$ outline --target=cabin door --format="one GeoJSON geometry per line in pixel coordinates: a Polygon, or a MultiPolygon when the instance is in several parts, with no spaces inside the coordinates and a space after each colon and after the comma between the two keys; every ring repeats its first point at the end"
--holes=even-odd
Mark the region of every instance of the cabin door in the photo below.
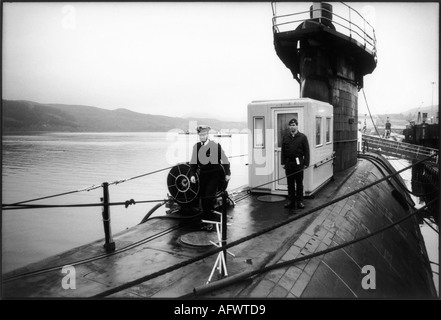
{"type": "Polygon", "coordinates": [[[301,109],[287,108],[282,109],[275,109],[273,117],[274,123],[274,139],[275,137],[274,146],[274,156],[275,154],[274,163],[274,180],[276,180],[273,187],[274,191],[282,193],[286,193],[288,189],[287,184],[286,174],[281,164],[281,154],[282,140],[284,135],[288,132],[289,128],[288,123],[293,118],[297,118],[299,125],[299,131],[303,131],[303,117],[301,109]]]}

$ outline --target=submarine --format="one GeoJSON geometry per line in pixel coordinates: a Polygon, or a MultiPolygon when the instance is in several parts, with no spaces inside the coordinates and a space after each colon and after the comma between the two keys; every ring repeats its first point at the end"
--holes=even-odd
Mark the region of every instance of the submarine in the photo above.
{"type": "Polygon", "coordinates": [[[343,3],[350,15],[345,18],[334,12],[334,4],[315,2],[303,11],[278,15],[273,3],[273,31],[275,52],[300,86],[299,99],[252,101],[248,104],[248,185],[231,191],[226,184],[220,185],[216,197],[220,222],[214,222],[215,232],[200,231],[196,222],[200,219],[199,184],[190,184],[188,163],[179,163],[170,170],[166,182],[171,195],[166,201],[155,206],[138,225],[115,234],[110,231],[109,204],[104,183],[103,214],[105,238],[95,241],[4,274],[2,278],[2,293],[4,298],[131,298],[136,299],[191,298],[336,298],[437,299],[429,260],[418,224],[418,211],[399,173],[383,155],[360,151],[358,136],[358,92],[363,86],[363,77],[373,72],[377,62],[375,33],[373,28],[361,28],[349,18],[360,14],[343,3]],[[283,207],[287,194],[286,178],[280,162],[281,137],[290,118],[298,119],[299,130],[307,135],[311,154],[310,166],[304,172],[305,208],[291,213],[283,207]]]}

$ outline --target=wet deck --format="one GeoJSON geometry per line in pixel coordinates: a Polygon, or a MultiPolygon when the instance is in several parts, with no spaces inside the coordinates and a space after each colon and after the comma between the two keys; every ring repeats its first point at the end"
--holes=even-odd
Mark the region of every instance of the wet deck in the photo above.
{"type": "MultiPolygon", "coordinates": [[[[195,220],[183,219],[155,218],[114,236],[117,252],[106,255],[103,249],[103,241],[97,241],[4,275],[3,297],[62,297],[67,298],[105,296],[112,298],[170,298],[188,296],[196,288],[205,287],[216,259],[217,253],[174,270],[174,266],[190,261],[214,249],[214,246],[195,247],[182,244],[179,240],[182,235],[199,231],[195,220]],[[75,270],[76,289],[63,289],[62,282],[67,273],[62,273],[62,266],[73,265],[75,270]],[[24,276],[17,275],[54,266],[46,272],[24,276]],[[142,278],[147,280],[125,288],[126,284],[142,278]],[[164,268],[171,271],[160,275],[164,268]],[[83,260],[99,256],[99,259],[83,260]]],[[[421,235],[416,220],[411,218],[394,228],[349,247],[252,277],[220,289],[204,293],[202,297],[226,297],[233,298],[256,297],[262,298],[329,297],[432,297],[435,293],[421,235]],[[377,285],[375,290],[363,289],[361,283],[364,275],[361,271],[364,265],[373,265],[377,271],[377,285]]],[[[276,229],[241,243],[229,249],[235,256],[227,255],[228,278],[272,264],[319,251],[372,232],[404,216],[407,212],[399,202],[404,199],[390,195],[394,188],[392,183],[385,181],[369,189],[327,207],[304,216],[276,229]]],[[[232,242],[295,216],[282,206],[286,202],[263,202],[259,200],[260,194],[254,194],[244,198],[228,209],[228,243],[232,242]]],[[[296,211],[299,215],[353,190],[384,177],[382,170],[368,160],[359,160],[357,166],[339,174],[312,199],[305,200],[306,209],[296,211]]],[[[217,282],[217,270],[211,284],[217,282]]]]}

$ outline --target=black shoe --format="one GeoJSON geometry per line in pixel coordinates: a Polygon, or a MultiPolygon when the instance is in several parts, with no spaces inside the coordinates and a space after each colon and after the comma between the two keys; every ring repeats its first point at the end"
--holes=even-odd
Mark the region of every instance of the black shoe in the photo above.
{"type": "Polygon", "coordinates": [[[209,223],[202,223],[200,228],[202,231],[206,231],[211,232],[215,231],[215,228],[213,224],[209,223]]]}
{"type": "Polygon", "coordinates": [[[293,202],[289,202],[283,206],[286,208],[289,209],[295,209],[295,203],[293,202]]]}
{"type": "Polygon", "coordinates": [[[297,205],[298,208],[301,209],[305,208],[305,206],[302,202],[298,202],[297,205]]]}

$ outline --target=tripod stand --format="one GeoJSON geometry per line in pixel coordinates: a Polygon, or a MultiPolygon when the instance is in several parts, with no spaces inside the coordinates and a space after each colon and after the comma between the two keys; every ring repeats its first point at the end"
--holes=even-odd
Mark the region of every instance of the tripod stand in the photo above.
{"type": "MultiPolygon", "coordinates": [[[[221,222],[205,220],[202,220],[203,222],[208,223],[215,224],[218,239],[218,243],[210,242],[218,248],[226,246],[227,223],[226,222],[226,192],[223,192],[222,198],[223,200],[223,208],[222,213],[215,211],[213,212],[221,216],[221,222]]],[[[228,273],[226,263],[226,254],[228,253],[234,257],[235,255],[225,249],[219,252],[207,282],[208,285],[211,281],[213,276],[216,269],[218,269],[219,274],[223,277],[228,276],[228,273]]]]}

